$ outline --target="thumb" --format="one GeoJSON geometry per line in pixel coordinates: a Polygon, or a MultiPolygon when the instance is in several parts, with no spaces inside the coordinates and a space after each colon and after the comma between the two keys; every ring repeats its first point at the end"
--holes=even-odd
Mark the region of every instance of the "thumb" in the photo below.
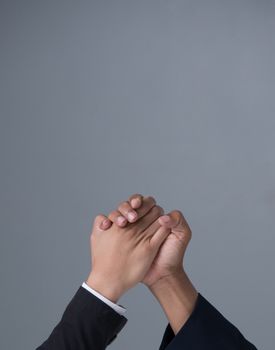
{"type": "Polygon", "coordinates": [[[188,224],[181,211],[177,210],[174,210],[172,211],[166,215],[162,216],[158,219],[160,224],[165,227],[170,228],[172,233],[176,234],[177,237],[182,240],[187,240],[188,242],[191,238],[192,233],[190,228],[188,224]]]}

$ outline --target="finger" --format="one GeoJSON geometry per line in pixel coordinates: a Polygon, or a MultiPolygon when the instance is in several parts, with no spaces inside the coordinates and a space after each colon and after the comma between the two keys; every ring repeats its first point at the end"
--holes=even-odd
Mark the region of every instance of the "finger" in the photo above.
{"type": "Polygon", "coordinates": [[[160,226],[156,232],[154,233],[150,239],[150,244],[152,248],[157,250],[159,249],[161,245],[165,240],[171,232],[171,229],[169,228],[163,227],[165,226],[160,226]]]}
{"type": "Polygon", "coordinates": [[[112,223],[104,214],[100,214],[95,217],[93,225],[93,229],[96,229],[102,231],[106,230],[111,227],[112,223]]]}
{"type": "Polygon", "coordinates": [[[114,210],[108,215],[108,219],[112,221],[112,222],[117,224],[118,226],[122,227],[126,226],[128,221],[127,220],[118,210],[114,210]]]}
{"type": "Polygon", "coordinates": [[[177,234],[178,238],[182,238],[181,239],[185,238],[190,239],[191,237],[191,230],[185,218],[182,213],[178,210],[175,210],[159,218],[159,223],[163,226],[169,228],[170,228],[173,233],[177,234]]]}
{"type": "MultiPolygon", "coordinates": [[[[156,205],[156,202],[154,198],[150,196],[143,198],[142,206],[140,208],[133,210],[131,206],[127,200],[123,202],[118,206],[117,211],[118,212],[120,212],[121,216],[125,216],[124,217],[127,221],[132,223],[137,221],[138,220],[146,214],[152,209],[152,207],[156,205]]],[[[115,218],[119,214],[117,213],[116,212],[115,218]]],[[[123,226],[125,226],[125,224],[123,221],[123,226]]]]}
{"type": "Polygon", "coordinates": [[[123,201],[125,202],[120,203],[117,209],[121,214],[122,215],[130,222],[135,222],[138,217],[137,212],[133,209],[128,201],[123,201]]]}
{"type": "MultiPolygon", "coordinates": [[[[157,232],[159,228],[163,227],[159,222],[158,219],[160,217],[158,217],[142,232],[145,233],[145,236],[148,237],[152,236],[157,232]]],[[[170,232],[170,228],[167,228],[169,230],[170,232]]],[[[167,229],[166,228],[166,227],[163,228],[167,229]]]]}
{"type": "Polygon", "coordinates": [[[137,218],[135,221],[139,220],[140,219],[145,215],[156,205],[156,201],[154,197],[150,196],[146,196],[148,197],[143,197],[142,205],[138,208],[136,210],[137,214],[137,218]]]}
{"type": "Polygon", "coordinates": [[[158,250],[163,241],[164,241],[171,232],[171,229],[167,227],[160,225],[158,218],[143,232],[147,234],[145,235],[148,239],[149,236],[149,241],[152,248],[158,250]]]}
{"type": "Polygon", "coordinates": [[[143,195],[137,193],[132,195],[131,195],[128,200],[132,208],[135,209],[139,208],[142,204],[143,199],[143,195]]]}
{"type": "Polygon", "coordinates": [[[139,220],[135,223],[137,225],[137,229],[139,232],[143,232],[144,231],[156,220],[162,215],[164,214],[164,212],[163,208],[157,205],[156,205],[152,207],[150,211],[139,220]]]}

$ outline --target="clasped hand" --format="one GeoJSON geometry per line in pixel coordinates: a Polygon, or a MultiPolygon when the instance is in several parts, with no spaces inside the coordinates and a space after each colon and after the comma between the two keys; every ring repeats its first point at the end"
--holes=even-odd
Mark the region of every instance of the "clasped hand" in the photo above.
{"type": "Polygon", "coordinates": [[[114,303],[128,290],[140,282],[151,288],[162,280],[170,276],[184,273],[183,260],[186,248],[191,238],[191,230],[180,210],[175,210],[165,215],[163,208],[158,205],[153,197],[149,196],[145,197],[140,194],[134,194],[126,201],[121,202],[116,209],[107,216],[100,214],[95,217],[90,237],[91,255],[91,271],[86,282],[90,287],[96,290],[114,303]]]}

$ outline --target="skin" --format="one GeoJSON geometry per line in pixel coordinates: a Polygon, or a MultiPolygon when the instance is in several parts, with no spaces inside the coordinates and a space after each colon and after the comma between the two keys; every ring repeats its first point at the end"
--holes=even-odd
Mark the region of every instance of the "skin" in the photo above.
{"type": "MultiPolygon", "coordinates": [[[[91,261],[92,269],[87,281],[87,284],[114,302],[117,302],[120,297],[128,290],[144,279],[145,275],[152,263],[160,247],[160,246],[171,230],[160,225],[158,221],[158,217],[163,214],[163,209],[155,203],[149,196],[145,202],[146,206],[146,215],[143,215],[139,220],[124,227],[114,224],[107,228],[102,229],[100,225],[105,218],[103,215],[98,215],[95,219],[91,236],[91,261]]],[[[143,208],[140,212],[144,212],[143,208]]]]}
{"type": "MultiPolygon", "coordinates": [[[[121,265],[117,268],[122,270],[114,276],[122,276],[118,281],[108,279],[104,273],[104,269],[99,265],[104,264],[105,259],[104,254],[98,266],[97,274],[92,274],[94,267],[92,262],[92,271],[86,283],[106,296],[116,301],[128,289],[140,282],[146,285],[158,301],[162,308],[175,334],[179,331],[190,316],[195,306],[198,295],[197,291],[189,279],[184,269],[183,261],[186,249],[192,237],[192,233],[188,224],[183,215],[179,210],[175,210],[165,215],[163,209],[154,218],[153,227],[164,230],[158,242],[157,252],[148,253],[148,257],[145,261],[132,259],[127,260],[127,265],[121,265]],[[124,273],[131,281],[126,289],[120,287],[125,285],[124,278],[124,273]],[[129,272],[128,270],[136,271],[136,262],[139,266],[140,273],[135,274],[135,277],[131,279],[134,274],[129,272]]],[[[145,197],[140,194],[134,194],[118,205],[117,209],[113,211],[106,218],[103,214],[96,220],[102,232],[109,232],[112,227],[131,230],[141,222],[145,220],[156,204],[154,197],[145,197]]],[[[109,262],[118,261],[119,249],[114,247],[114,254],[109,262]]],[[[109,253],[109,243],[105,242],[104,241],[105,249],[109,253]]],[[[124,253],[132,255],[131,247],[124,253]]],[[[148,225],[148,235],[152,235],[154,230],[149,229],[148,225]]],[[[109,276],[113,275],[110,267],[109,276]]],[[[98,247],[94,247],[94,254],[98,247]]]]}

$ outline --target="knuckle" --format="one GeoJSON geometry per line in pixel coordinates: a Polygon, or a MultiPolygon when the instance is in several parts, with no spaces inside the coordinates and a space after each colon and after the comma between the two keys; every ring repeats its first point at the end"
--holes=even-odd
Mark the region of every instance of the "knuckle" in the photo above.
{"type": "Polygon", "coordinates": [[[183,217],[183,215],[181,211],[177,209],[175,210],[174,211],[174,215],[178,218],[183,217]]]}
{"type": "Polygon", "coordinates": [[[155,207],[154,205],[153,212],[157,215],[158,215],[162,213],[163,212],[163,208],[158,205],[156,205],[155,207]]]}
{"type": "Polygon", "coordinates": [[[147,199],[150,203],[156,204],[156,201],[154,197],[152,196],[148,196],[147,199]]]}
{"type": "Polygon", "coordinates": [[[119,211],[123,211],[129,207],[129,203],[126,201],[124,201],[119,204],[118,209],[119,211]]]}
{"type": "Polygon", "coordinates": [[[117,210],[114,210],[110,212],[108,216],[108,219],[112,220],[110,221],[114,221],[114,220],[119,214],[117,210]]]}

